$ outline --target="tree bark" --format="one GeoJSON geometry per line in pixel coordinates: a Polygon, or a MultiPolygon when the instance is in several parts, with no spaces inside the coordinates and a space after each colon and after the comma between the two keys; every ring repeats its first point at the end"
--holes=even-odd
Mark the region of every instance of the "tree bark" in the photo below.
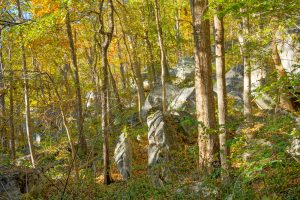
{"type": "Polygon", "coordinates": [[[130,47],[132,51],[133,55],[133,63],[132,61],[133,72],[135,76],[135,80],[137,88],[138,96],[138,101],[139,119],[141,123],[143,121],[142,116],[142,107],[145,101],[145,94],[143,84],[143,78],[141,74],[141,69],[139,65],[136,50],[137,47],[136,42],[136,37],[129,37],[130,39],[130,47]]]}
{"type": "MultiPolygon", "coordinates": [[[[243,95],[244,115],[247,123],[251,122],[252,114],[251,95],[251,69],[250,62],[249,53],[247,49],[247,40],[246,38],[249,33],[249,25],[248,18],[246,17],[242,17],[241,28],[241,34],[239,34],[238,38],[240,45],[240,49],[242,56],[244,68],[244,78],[243,95]]],[[[242,9],[241,12],[245,12],[242,9]]]]}
{"type": "Polygon", "coordinates": [[[226,90],[225,67],[225,58],[224,35],[224,31],[223,16],[218,16],[218,12],[222,10],[222,7],[218,7],[214,16],[215,38],[216,63],[216,73],[217,85],[218,107],[218,118],[220,129],[219,141],[220,143],[220,158],[222,170],[221,174],[224,181],[228,176],[229,162],[228,163],[229,154],[228,156],[229,151],[226,144],[227,140],[227,133],[225,128],[227,115],[227,95],[226,90]]]}
{"type": "Polygon", "coordinates": [[[85,138],[83,131],[83,119],[82,102],[79,73],[78,70],[77,58],[75,48],[72,31],[70,19],[70,14],[68,9],[67,11],[66,18],[65,22],[67,30],[67,35],[68,37],[70,50],[72,62],[74,67],[74,75],[73,77],[76,89],[77,113],[77,125],[79,141],[79,146],[82,152],[82,153],[86,154],[87,152],[87,146],[85,138]]]}
{"type": "MultiPolygon", "coordinates": [[[[31,132],[31,115],[30,111],[29,92],[29,88],[27,76],[27,71],[26,54],[24,44],[23,40],[22,42],[21,40],[22,68],[24,80],[24,95],[25,113],[26,129],[27,139],[30,155],[32,166],[34,169],[35,167],[35,158],[33,146],[33,140],[31,132]]],[[[20,2],[21,1],[17,0],[18,16],[20,21],[24,21],[22,14],[20,3],[20,2]]],[[[22,34],[21,32],[21,37],[23,37],[22,34]]]]}
{"type": "Polygon", "coordinates": [[[1,122],[1,142],[4,149],[8,148],[7,147],[7,140],[5,120],[5,95],[4,76],[4,65],[3,52],[3,48],[2,27],[0,27],[0,92],[1,90],[0,99],[0,115],[2,119],[1,122]]]}
{"type": "Polygon", "coordinates": [[[104,171],[103,169],[104,184],[106,185],[111,184],[112,180],[110,176],[110,168],[109,153],[108,130],[109,126],[108,124],[107,101],[108,101],[107,97],[108,83],[109,85],[108,78],[108,49],[112,39],[112,36],[114,28],[114,24],[113,5],[112,0],[108,0],[108,5],[109,11],[108,15],[109,23],[108,31],[105,31],[103,17],[103,12],[102,14],[103,8],[104,0],[101,0],[99,10],[100,14],[99,15],[100,28],[99,31],[102,36],[103,36],[102,43],[102,92],[102,101],[101,105],[102,109],[102,115],[101,122],[103,145],[103,163],[104,171]]]}
{"type": "Polygon", "coordinates": [[[118,57],[120,65],[119,64],[121,78],[122,88],[124,90],[126,90],[126,80],[125,73],[124,64],[122,60],[122,54],[120,44],[120,42],[118,42],[117,45],[118,57]]]}
{"type": "Polygon", "coordinates": [[[8,57],[10,68],[10,85],[9,89],[10,93],[9,100],[10,105],[9,112],[9,117],[10,135],[10,140],[11,156],[14,161],[16,158],[15,141],[14,123],[14,99],[13,92],[14,94],[13,82],[14,72],[13,74],[11,59],[11,50],[9,47],[8,52],[8,57]]]}
{"type": "Polygon", "coordinates": [[[161,57],[161,74],[162,92],[162,103],[163,113],[166,113],[167,111],[166,92],[166,81],[168,74],[167,62],[166,55],[164,47],[164,44],[162,30],[160,19],[160,11],[159,7],[158,0],[155,0],[155,13],[156,23],[158,38],[159,45],[160,49],[161,57]]]}
{"type": "Polygon", "coordinates": [[[216,156],[218,149],[218,138],[216,134],[212,134],[210,130],[215,128],[216,124],[213,92],[212,79],[211,52],[210,45],[211,47],[210,38],[210,27],[209,20],[204,17],[207,12],[208,4],[207,0],[191,0],[191,7],[193,20],[194,40],[195,64],[195,81],[196,99],[196,103],[197,119],[200,123],[198,130],[199,160],[199,165],[204,173],[211,173],[215,163],[217,161],[216,156]]]}
{"type": "Polygon", "coordinates": [[[114,93],[116,100],[117,105],[116,106],[120,112],[121,111],[123,110],[123,107],[120,96],[119,97],[119,93],[117,85],[112,73],[111,70],[110,66],[108,66],[110,77],[111,83],[114,93]]]}
{"type": "MultiPolygon", "coordinates": [[[[276,35],[278,28],[277,26],[273,26],[272,41],[272,58],[278,75],[278,79],[285,78],[287,78],[287,74],[283,66],[278,52],[276,35]]],[[[279,89],[278,87],[279,99],[279,105],[280,107],[289,111],[294,111],[293,105],[290,99],[289,100],[288,87],[286,84],[280,84],[279,89]]]]}

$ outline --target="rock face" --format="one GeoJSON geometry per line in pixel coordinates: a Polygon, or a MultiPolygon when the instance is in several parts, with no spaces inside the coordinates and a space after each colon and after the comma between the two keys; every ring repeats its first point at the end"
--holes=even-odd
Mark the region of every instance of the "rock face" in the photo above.
{"type": "Polygon", "coordinates": [[[195,87],[188,87],[190,88],[185,88],[181,89],[170,104],[168,108],[168,110],[183,111],[189,112],[190,113],[194,113],[195,111],[196,106],[195,97],[195,87]]]}
{"type": "MultiPolygon", "coordinates": [[[[243,73],[244,69],[243,65],[239,65],[232,68],[227,72],[225,76],[226,80],[226,83],[227,95],[235,99],[237,103],[242,103],[243,101],[243,73]]],[[[215,93],[217,91],[217,87],[215,83],[214,88],[215,93]]]]}
{"type": "MultiPolygon", "coordinates": [[[[166,85],[167,96],[167,100],[168,110],[171,111],[184,111],[188,112],[192,115],[195,111],[195,88],[193,87],[189,87],[181,89],[180,89],[173,85],[169,84],[166,85]]],[[[143,116],[146,117],[149,111],[152,110],[161,110],[162,108],[162,89],[160,85],[156,85],[152,91],[151,91],[147,97],[144,105],[142,109],[143,116]]]]}
{"type": "Polygon", "coordinates": [[[132,151],[130,143],[127,138],[125,133],[122,133],[119,137],[119,139],[115,148],[114,155],[115,162],[119,171],[122,176],[124,180],[128,180],[130,178],[131,174],[131,167],[132,151]]]}
{"type": "Polygon", "coordinates": [[[278,40],[279,41],[277,46],[279,54],[280,54],[281,61],[284,68],[287,72],[295,73],[296,74],[300,74],[300,68],[296,66],[298,65],[299,67],[300,63],[300,52],[299,33],[299,29],[297,28],[290,28],[282,31],[278,31],[276,35],[276,36],[278,40]]]}
{"type": "MultiPolygon", "coordinates": [[[[226,87],[228,96],[234,98],[237,104],[242,104],[243,102],[243,77],[244,69],[243,65],[239,65],[230,69],[226,74],[226,87]]],[[[266,70],[257,66],[253,68],[251,74],[251,83],[252,95],[254,96],[254,100],[257,105],[260,109],[272,109],[274,105],[274,102],[272,98],[266,94],[260,94],[255,91],[257,88],[263,85],[265,80],[266,74],[266,70]]],[[[214,91],[216,92],[217,88],[215,83],[214,87],[214,91]]]]}
{"type": "Polygon", "coordinates": [[[171,73],[171,75],[174,74],[176,78],[176,79],[175,83],[180,84],[189,82],[194,80],[195,72],[195,63],[194,58],[189,57],[185,57],[180,60],[176,67],[171,73]]]}
{"type": "Polygon", "coordinates": [[[172,157],[172,152],[175,148],[179,149],[179,142],[180,138],[178,136],[177,132],[174,128],[174,124],[172,124],[171,118],[163,115],[162,111],[158,111],[147,117],[148,133],[148,140],[149,144],[148,149],[148,162],[149,170],[153,183],[157,186],[161,186],[170,179],[170,161],[172,157]]]}
{"type": "MultiPolygon", "coordinates": [[[[161,85],[156,85],[152,90],[147,97],[145,101],[145,103],[142,109],[143,116],[146,117],[149,111],[155,109],[155,110],[160,109],[162,109],[162,89],[161,85]]],[[[175,86],[170,84],[166,84],[166,94],[167,105],[169,105],[172,100],[176,97],[179,91],[179,89],[175,86]]]]}
{"type": "Polygon", "coordinates": [[[29,192],[33,186],[34,185],[36,184],[39,178],[37,171],[33,170],[25,170],[20,168],[12,167],[14,166],[10,166],[8,167],[0,167],[0,199],[20,199],[21,194],[24,193],[29,192]]]}

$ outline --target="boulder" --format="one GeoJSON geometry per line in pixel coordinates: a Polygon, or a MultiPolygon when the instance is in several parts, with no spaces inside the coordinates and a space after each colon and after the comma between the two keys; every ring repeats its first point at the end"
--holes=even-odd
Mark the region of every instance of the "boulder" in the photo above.
{"type": "Polygon", "coordinates": [[[176,193],[180,193],[189,192],[191,195],[192,193],[194,197],[198,199],[216,199],[218,195],[219,192],[218,192],[217,188],[213,187],[202,182],[194,182],[196,183],[191,183],[187,184],[176,190],[176,193]]]}
{"type": "Polygon", "coordinates": [[[294,137],[292,140],[291,144],[288,149],[287,152],[298,162],[300,162],[300,137],[294,137]]]}
{"type": "MultiPolygon", "coordinates": [[[[227,95],[235,99],[237,103],[242,103],[243,101],[243,73],[244,69],[243,65],[237,65],[229,70],[226,74],[225,76],[226,82],[227,95]]],[[[217,91],[217,87],[215,83],[214,88],[215,93],[217,91]]]]}
{"type": "Polygon", "coordinates": [[[180,137],[178,133],[179,132],[176,128],[176,123],[171,123],[174,122],[170,116],[163,115],[162,111],[159,110],[147,117],[148,133],[148,140],[149,144],[148,149],[148,164],[150,175],[155,186],[161,186],[170,179],[170,161],[173,155],[174,151],[180,149],[180,137]]]}
{"type": "Polygon", "coordinates": [[[33,169],[26,169],[18,168],[14,166],[7,166],[5,167],[0,167],[0,199],[21,199],[21,195],[30,191],[33,187],[33,186],[37,184],[39,177],[38,171],[33,169]]]}
{"type": "MultiPolygon", "coordinates": [[[[142,114],[145,118],[150,110],[154,110],[161,109],[162,107],[162,89],[161,85],[155,85],[155,86],[148,95],[142,108],[142,114]]],[[[167,105],[177,96],[180,90],[175,86],[170,84],[166,84],[166,95],[167,105]]]]}
{"type": "Polygon", "coordinates": [[[124,180],[128,180],[129,177],[130,179],[131,173],[131,165],[132,151],[131,146],[129,140],[128,142],[127,134],[123,133],[119,136],[119,138],[117,144],[115,148],[114,155],[115,162],[120,173],[124,180]]]}
{"type": "MultiPolygon", "coordinates": [[[[257,105],[260,109],[266,110],[273,109],[275,104],[275,103],[271,97],[267,94],[263,93],[263,94],[256,91],[257,87],[258,88],[265,84],[264,83],[266,76],[266,70],[264,67],[254,66],[251,72],[251,85],[252,95],[254,96],[254,100],[257,105]]],[[[243,87],[244,69],[243,65],[237,65],[229,70],[226,74],[226,85],[227,95],[235,100],[235,103],[240,106],[243,102],[243,87]]],[[[214,87],[214,91],[217,92],[217,87],[215,83],[214,87]]]]}
{"type": "Polygon", "coordinates": [[[185,88],[181,89],[170,104],[168,108],[168,110],[182,111],[186,111],[190,113],[195,113],[196,107],[195,87],[188,87],[190,88],[185,88]]]}
{"type": "Polygon", "coordinates": [[[171,74],[174,74],[176,78],[175,83],[177,84],[181,84],[190,82],[194,80],[195,74],[195,62],[194,58],[189,57],[185,57],[181,59],[177,65],[174,70],[171,71],[171,74]]]}

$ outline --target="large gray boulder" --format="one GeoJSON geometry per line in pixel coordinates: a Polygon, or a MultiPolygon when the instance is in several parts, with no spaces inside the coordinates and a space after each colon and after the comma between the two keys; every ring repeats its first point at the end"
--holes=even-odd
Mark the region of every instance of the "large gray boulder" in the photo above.
{"type": "Polygon", "coordinates": [[[188,87],[190,88],[185,88],[181,89],[177,95],[170,104],[168,108],[168,110],[183,111],[185,111],[191,114],[194,113],[195,113],[196,105],[195,91],[195,87],[188,87]]]}
{"type": "Polygon", "coordinates": [[[300,67],[296,67],[300,65],[300,53],[299,32],[299,28],[295,27],[290,27],[290,28],[278,31],[276,34],[277,42],[278,40],[277,46],[278,50],[281,60],[281,62],[284,68],[287,72],[296,74],[300,74],[300,67]]]}
{"type": "Polygon", "coordinates": [[[128,180],[129,177],[130,179],[131,173],[131,165],[132,153],[132,149],[129,141],[125,133],[122,133],[119,137],[117,144],[115,148],[114,155],[115,162],[120,173],[124,180],[128,180]]]}
{"type": "Polygon", "coordinates": [[[173,71],[173,75],[174,74],[176,78],[175,83],[178,84],[187,83],[193,81],[195,76],[195,62],[194,58],[189,57],[185,57],[181,59],[180,60],[176,67],[173,71]]]}
{"type": "MultiPolygon", "coordinates": [[[[145,118],[150,110],[154,110],[161,109],[162,107],[162,86],[160,85],[156,85],[151,91],[148,95],[142,108],[142,113],[145,118]]],[[[177,96],[180,90],[175,86],[170,84],[166,84],[166,95],[167,105],[169,105],[173,99],[177,96]]]]}
{"type": "Polygon", "coordinates": [[[30,192],[34,185],[36,185],[39,179],[39,175],[37,170],[31,169],[24,169],[13,166],[9,166],[3,167],[5,166],[1,167],[0,168],[0,199],[21,199],[21,195],[25,193],[30,192]]]}
{"type": "Polygon", "coordinates": [[[291,143],[291,144],[287,150],[288,153],[298,162],[300,162],[300,137],[293,137],[291,143]]]}
{"type": "Polygon", "coordinates": [[[148,133],[148,140],[149,144],[148,149],[148,162],[149,172],[154,185],[158,186],[162,186],[166,182],[170,180],[170,174],[171,169],[170,162],[175,151],[176,150],[180,149],[181,143],[182,143],[178,128],[175,123],[173,123],[172,117],[163,115],[162,111],[159,110],[147,117],[148,133]]]}
{"type": "MultiPolygon", "coordinates": [[[[268,110],[274,108],[275,103],[273,99],[267,94],[255,91],[264,84],[267,72],[265,67],[262,67],[253,65],[253,67],[251,73],[251,86],[252,94],[254,98],[254,100],[258,107],[263,110],[268,109],[268,110]]],[[[235,100],[236,104],[242,104],[243,102],[243,98],[244,70],[244,66],[242,65],[238,65],[234,67],[233,67],[226,73],[225,77],[226,81],[226,85],[227,95],[235,100]]],[[[217,92],[217,87],[215,83],[214,87],[214,91],[217,92]]]]}
{"type": "MultiPolygon", "coordinates": [[[[243,73],[244,69],[243,65],[237,65],[229,70],[226,74],[225,76],[226,82],[227,95],[235,99],[237,103],[242,103],[243,99],[243,73]]],[[[216,84],[214,85],[214,89],[215,93],[217,91],[216,84]]]]}

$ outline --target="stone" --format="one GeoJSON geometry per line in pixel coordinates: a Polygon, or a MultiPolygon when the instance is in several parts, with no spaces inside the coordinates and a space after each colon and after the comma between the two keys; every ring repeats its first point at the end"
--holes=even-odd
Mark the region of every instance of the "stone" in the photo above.
{"type": "MultiPolygon", "coordinates": [[[[256,89],[257,89],[263,85],[266,77],[266,69],[262,67],[257,66],[253,66],[253,68],[251,72],[251,86],[252,94],[254,98],[254,101],[260,109],[265,110],[269,110],[274,108],[275,103],[271,97],[267,94],[263,93],[263,94],[256,91],[256,89]]],[[[243,65],[238,65],[234,67],[233,67],[227,72],[225,76],[226,80],[226,85],[227,95],[235,100],[235,104],[238,105],[242,105],[243,103],[243,87],[244,69],[243,65]]],[[[214,91],[217,92],[217,87],[215,83],[214,87],[214,91]]]]}
{"type": "Polygon", "coordinates": [[[114,155],[115,162],[120,173],[124,180],[128,180],[130,178],[131,174],[131,166],[132,154],[132,150],[131,145],[127,136],[127,134],[123,133],[122,133],[119,137],[117,144],[115,148],[114,155]]]}
{"type": "Polygon", "coordinates": [[[148,151],[148,164],[150,175],[155,186],[159,187],[163,185],[170,180],[170,176],[171,170],[170,162],[177,151],[179,151],[182,146],[183,142],[181,134],[182,130],[170,115],[165,115],[159,110],[152,114],[147,117],[148,133],[148,144],[149,142],[148,151]]]}
{"type": "Polygon", "coordinates": [[[214,199],[217,197],[218,193],[218,192],[217,188],[214,188],[205,184],[202,182],[194,182],[196,183],[192,183],[185,185],[182,187],[176,190],[176,193],[182,193],[185,191],[189,192],[195,195],[195,197],[202,197],[199,199],[214,199]]]}
{"type": "Polygon", "coordinates": [[[31,169],[24,169],[13,166],[3,166],[1,167],[0,168],[0,199],[21,199],[21,195],[25,193],[30,192],[32,188],[36,185],[39,179],[39,175],[37,170],[31,169]]]}
{"type": "Polygon", "coordinates": [[[168,108],[168,110],[182,111],[186,111],[190,113],[195,113],[196,109],[196,106],[195,87],[188,87],[190,88],[185,88],[181,89],[174,99],[170,104],[168,108]]]}
{"type": "Polygon", "coordinates": [[[173,75],[174,73],[176,78],[175,83],[177,84],[181,84],[190,82],[194,80],[195,74],[195,63],[194,58],[189,57],[185,57],[181,59],[180,60],[175,69],[174,70],[173,75]]]}
{"type": "MultiPolygon", "coordinates": [[[[149,111],[152,110],[162,109],[162,89],[161,85],[155,85],[155,86],[148,95],[142,108],[142,114],[145,119],[149,111]]],[[[166,95],[167,105],[169,105],[172,100],[177,96],[180,90],[175,86],[171,84],[166,84],[166,95]]]]}
{"type": "Polygon", "coordinates": [[[291,144],[287,150],[288,153],[298,162],[300,162],[300,138],[298,137],[294,137],[292,140],[291,144]]]}

